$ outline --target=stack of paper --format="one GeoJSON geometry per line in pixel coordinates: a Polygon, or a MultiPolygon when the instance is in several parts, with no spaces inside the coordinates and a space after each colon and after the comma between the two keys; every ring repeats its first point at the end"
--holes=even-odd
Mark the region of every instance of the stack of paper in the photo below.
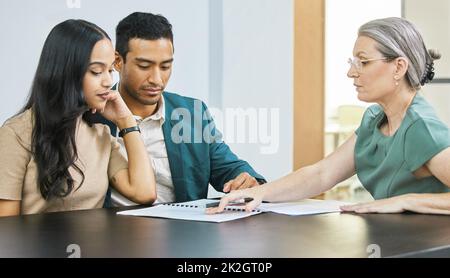
{"type": "Polygon", "coordinates": [[[166,204],[162,204],[147,208],[141,209],[118,212],[119,215],[125,215],[145,217],[153,217],[175,219],[198,221],[214,222],[218,223],[247,217],[265,212],[271,212],[289,215],[307,215],[340,212],[340,206],[348,204],[343,202],[336,201],[306,200],[296,202],[282,203],[263,203],[255,210],[251,212],[245,212],[244,207],[232,206],[228,206],[223,213],[210,215],[205,213],[206,204],[217,201],[202,199],[200,200],[182,203],[166,204]]]}
{"type": "Polygon", "coordinates": [[[344,202],[329,200],[324,201],[322,200],[309,199],[295,202],[283,203],[264,203],[260,205],[258,209],[267,212],[271,212],[295,216],[302,215],[308,215],[329,213],[336,212],[341,212],[340,207],[349,204],[344,202]]]}
{"type": "Polygon", "coordinates": [[[151,217],[175,219],[197,221],[214,222],[218,223],[247,217],[261,213],[263,211],[255,210],[252,212],[245,212],[244,209],[236,207],[227,207],[227,210],[220,214],[209,215],[205,213],[206,204],[216,202],[216,200],[201,199],[200,200],[182,203],[168,204],[162,204],[147,208],[141,209],[118,212],[119,215],[125,215],[147,217],[151,217]]]}

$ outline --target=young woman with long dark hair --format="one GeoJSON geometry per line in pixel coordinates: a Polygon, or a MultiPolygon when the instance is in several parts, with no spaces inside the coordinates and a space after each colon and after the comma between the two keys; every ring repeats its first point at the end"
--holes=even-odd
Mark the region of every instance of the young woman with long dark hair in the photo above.
{"type": "Polygon", "coordinates": [[[135,120],[119,94],[111,89],[113,64],[115,59],[113,46],[106,32],[94,24],[81,20],[67,20],[55,26],[48,36],[44,45],[28,101],[24,108],[15,116],[8,120],[0,129],[0,216],[98,208],[102,207],[109,183],[117,190],[137,203],[152,203],[156,198],[155,177],[135,120]],[[89,118],[94,112],[99,112],[118,126],[124,139],[128,160],[119,152],[119,145],[111,135],[108,127],[100,124],[91,124],[89,118]]]}

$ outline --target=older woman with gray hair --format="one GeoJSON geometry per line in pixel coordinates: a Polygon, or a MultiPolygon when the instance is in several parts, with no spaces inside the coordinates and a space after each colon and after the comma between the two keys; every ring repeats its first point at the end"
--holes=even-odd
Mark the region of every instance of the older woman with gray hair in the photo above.
{"type": "Polygon", "coordinates": [[[353,80],[360,100],[376,104],[368,108],[356,133],[331,155],[313,165],[298,170],[280,179],[258,187],[235,191],[223,197],[218,208],[209,209],[209,213],[221,212],[229,202],[249,196],[254,200],[246,205],[246,210],[251,210],[259,205],[263,200],[272,202],[291,201],[314,197],[330,189],[340,182],[356,174],[364,186],[376,200],[368,203],[341,207],[343,211],[362,213],[400,213],[406,211],[434,214],[450,214],[450,176],[450,133],[448,127],[438,119],[433,109],[418,92],[424,85],[434,78],[434,61],[441,57],[437,52],[427,50],[421,35],[412,23],[400,18],[385,18],[369,22],[360,27],[353,51],[353,58],[349,59],[350,68],[347,75],[353,80]]]}

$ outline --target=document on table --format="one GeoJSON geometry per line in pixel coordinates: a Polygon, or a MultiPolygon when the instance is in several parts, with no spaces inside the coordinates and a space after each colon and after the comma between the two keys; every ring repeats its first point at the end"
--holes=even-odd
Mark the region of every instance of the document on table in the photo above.
{"type": "Polygon", "coordinates": [[[256,209],[251,212],[246,212],[242,206],[227,206],[223,213],[210,215],[205,214],[206,204],[216,202],[216,200],[201,199],[200,200],[182,203],[166,204],[161,204],[151,207],[142,209],[130,210],[116,213],[122,215],[164,218],[186,220],[212,222],[220,223],[247,217],[265,212],[272,212],[282,214],[295,216],[304,215],[322,214],[327,213],[340,212],[340,206],[348,204],[344,202],[327,200],[326,201],[309,199],[296,202],[282,203],[263,203],[256,209]]]}
{"type": "Polygon", "coordinates": [[[236,206],[228,206],[224,212],[220,214],[215,214],[209,215],[205,213],[206,208],[206,204],[216,202],[218,200],[212,200],[202,199],[200,200],[182,203],[166,204],[160,204],[152,207],[141,209],[131,210],[119,212],[116,214],[123,215],[163,218],[210,222],[214,222],[219,223],[243,218],[262,213],[260,210],[255,210],[251,212],[247,212],[242,207],[236,206]]]}
{"type": "Polygon", "coordinates": [[[280,214],[291,215],[291,216],[308,215],[320,214],[337,212],[341,211],[340,207],[350,203],[332,200],[324,200],[308,199],[302,201],[283,203],[262,203],[257,209],[267,212],[272,212],[280,214]]]}

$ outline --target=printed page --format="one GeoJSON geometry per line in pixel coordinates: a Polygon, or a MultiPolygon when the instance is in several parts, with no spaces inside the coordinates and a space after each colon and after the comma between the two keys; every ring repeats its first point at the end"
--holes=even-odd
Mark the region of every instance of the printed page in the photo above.
{"type": "Polygon", "coordinates": [[[263,203],[257,208],[266,212],[271,212],[295,216],[302,215],[308,215],[330,213],[336,212],[340,212],[340,206],[348,205],[349,203],[339,201],[329,200],[319,200],[309,199],[295,202],[283,203],[263,203]]]}
{"type": "Polygon", "coordinates": [[[211,200],[201,199],[203,200],[172,204],[162,204],[147,208],[118,212],[119,215],[124,215],[146,217],[152,217],[174,219],[197,221],[212,222],[219,223],[247,217],[261,213],[261,211],[257,210],[250,212],[246,212],[242,209],[234,207],[227,207],[227,210],[220,214],[207,215],[205,211],[207,203],[215,202],[217,200],[211,200]]]}

